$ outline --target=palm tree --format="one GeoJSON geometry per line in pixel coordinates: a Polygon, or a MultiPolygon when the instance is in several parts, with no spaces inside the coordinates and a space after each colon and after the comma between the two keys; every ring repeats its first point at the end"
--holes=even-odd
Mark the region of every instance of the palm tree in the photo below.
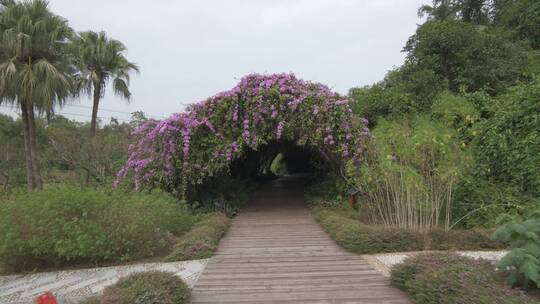
{"type": "Polygon", "coordinates": [[[119,41],[114,39],[109,39],[104,32],[99,32],[87,31],[79,33],[73,42],[74,52],[78,62],[78,66],[81,72],[78,86],[81,91],[93,96],[93,104],[91,122],[91,136],[95,136],[97,125],[97,116],[100,99],[103,97],[107,83],[112,79],[113,88],[115,93],[129,101],[131,94],[129,90],[129,82],[130,78],[129,73],[133,71],[139,72],[138,66],[127,60],[123,53],[128,49],[119,41]]]}
{"type": "Polygon", "coordinates": [[[17,2],[13,0],[0,0],[0,103],[7,103],[19,106],[24,127],[23,129],[27,177],[27,185],[30,190],[40,189],[43,183],[40,170],[36,136],[35,119],[35,110],[46,111],[55,105],[64,103],[71,93],[70,74],[71,70],[66,50],[67,43],[73,32],[65,19],[52,13],[48,8],[48,3],[43,0],[38,0],[17,2]]]}

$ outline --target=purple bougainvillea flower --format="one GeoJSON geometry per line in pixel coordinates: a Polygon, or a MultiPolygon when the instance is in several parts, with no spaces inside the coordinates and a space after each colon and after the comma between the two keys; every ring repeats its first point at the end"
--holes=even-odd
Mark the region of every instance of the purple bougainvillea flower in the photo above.
{"type": "Polygon", "coordinates": [[[315,146],[326,146],[327,150],[338,158],[354,161],[360,159],[361,148],[359,148],[365,138],[372,136],[369,131],[367,119],[362,118],[360,126],[356,127],[349,100],[332,91],[325,85],[302,80],[289,73],[280,74],[249,74],[242,78],[239,83],[230,90],[218,93],[198,103],[188,106],[185,112],[172,114],[169,118],[160,121],[148,120],[132,132],[134,140],[128,149],[128,159],[118,173],[113,185],[117,187],[119,183],[129,177],[136,189],[143,186],[157,187],[175,185],[182,189],[189,185],[203,180],[227,169],[232,161],[241,156],[242,151],[249,149],[260,149],[262,144],[283,138],[286,125],[288,138],[304,144],[315,146]]]}

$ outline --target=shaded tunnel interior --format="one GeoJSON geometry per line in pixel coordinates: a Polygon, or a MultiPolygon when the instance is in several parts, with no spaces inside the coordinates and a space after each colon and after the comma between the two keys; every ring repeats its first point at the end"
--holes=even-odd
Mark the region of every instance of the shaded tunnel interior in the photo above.
{"type": "Polygon", "coordinates": [[[258,150],[249,150],[240,158],[234,161],[231,165],[231,176],[241,178],[250,178],[259,181],[270,180],[284,175],[299,174],[301,173],[310,175],[323,173],[329,170],[328,164],[324,160],[319,152],[315,149],[310,147],[297,145],[292,142],[272,142],[258,150]]]}

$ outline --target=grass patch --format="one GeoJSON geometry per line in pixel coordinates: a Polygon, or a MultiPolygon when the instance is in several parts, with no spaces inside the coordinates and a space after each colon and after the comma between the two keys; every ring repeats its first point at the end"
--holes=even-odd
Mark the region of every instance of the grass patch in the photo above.
{"type": "Polygon", "coordinates": [[[466,250],[497,249],[504,248],[503,244],[493,241],[489,237],[490,233],[486,230],[452,230],[448,232],[441,230],[434,230],[427,234],[399,228],[392,228],[375,225],[368,225],[361,221],[358,212],[341,208],[332,208],[316,206],[311,209],[314,216],[326,232],[341,246],[354,253],[365,254],[428,250],[466,250]]]}
{"type": "Polygon", "coordinates": [[[452,304],[456,303],[487,304],[499,303],[503,304],[527,304],[538,303],[538,301],[529,296],[525,292],[505,286],[502,274],[496,271],[494,266],[487,261],[481,260],[476,260],[451,254],[427,254],[409,258],[403,263],[395,266],[392,270],[391,276],[392,284],[408,293],[417,304],[452,304]]]}
{"type": "Polygon", "coordinates": [[[161,192],[151,193],[130,193],[101,189],[81,188],[69,186],[51,186],[39,192],[13,194],[0,202],[0,263],[4,272],[16,272],[77,265],[94,265],[104,262],[125,262],[157,255],[170,248],[170,240],[173,235],[181,235],[192,228],[197,218],[186,211],[185,207],[169,196],[161,192]]]}
{"type": "Polygon", "coordinates": [[[131,275],[110,286],[105,289],[102,296],[95,298],[89,299],[83,304],[131,304],[135,303],[142,304],[154,304],[158,303],[165,304],[181,304],[188,303],[191,295],[191,291],[187,285],[178,277],[171,273],[163,272],[143,272],[131,275]]]}
{"type": "Polygon", "coordinates": [[[193,227],[193,229],[184,235],[175,245],[171,254],[166,257],[164,261],[168,262],[197,259],[210,258],[217,248],[218,245],[221,238],[225,233],[230,225],[231,220],[223,214],[219,213],[214,213],[207,215],[193,227]]]}

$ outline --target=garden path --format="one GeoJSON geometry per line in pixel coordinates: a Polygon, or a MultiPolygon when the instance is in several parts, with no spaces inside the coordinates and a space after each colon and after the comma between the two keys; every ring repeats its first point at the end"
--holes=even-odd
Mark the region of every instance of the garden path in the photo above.
{"type": "Polygon", "coordinates": [[[374,303],[411,303],[404,293],[389,285],[389,280],[371,267],[362,257],[348,252],[337,245],[320,227],[312,217],[308,208],[304,202],[302,188],[298,185],[301,181],[293,176],[280,180],[256,193],[251,203],[234,220],[231,228],[222,240],[216,253],[209,261],[193,290],[193,303],[298,303],[374,303]]]}

